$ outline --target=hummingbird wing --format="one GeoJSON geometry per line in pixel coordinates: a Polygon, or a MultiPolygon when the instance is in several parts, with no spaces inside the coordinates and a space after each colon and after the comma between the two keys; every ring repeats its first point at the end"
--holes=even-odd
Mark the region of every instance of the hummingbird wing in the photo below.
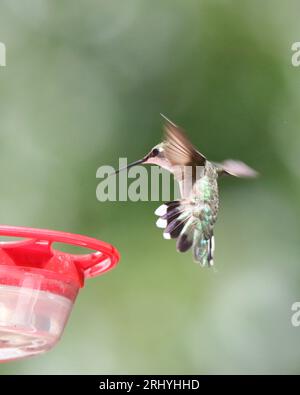
{"type": "Polygon", "coordinates": [[[203,167],[205,164],[206,160],[205,156],[198,151],[191,143],[183,130],[165,117],[165,139],[164,152],[166,157],[173,167],[173,172],[175,179],[179,182],[181,191],[182,197],[186,197],[190,195],[195,181],[201,176],[203,167]]]}
{"type": "Polygon", "coordinates": [[[201,166],[205,165],[206,160],[205,156],[198,151],[191,143],[186,136],[184,130],[179,127],[165,117],[164,117],[166,121],[165,126],[166,143],[165,148],[165,153],[167,158],[173,166],[201,166]]]}
{"type": "Polygon", "coordinates": [[[251,178],[258,176],[258,173],[252,168],[248,166],[248,165],[241,161],[234,160],[228,159],[221,163],[215,163],[216,168],[217,166],[217,171],[219,175],[231,175],[236,177],[240,177],[251,178]]]}

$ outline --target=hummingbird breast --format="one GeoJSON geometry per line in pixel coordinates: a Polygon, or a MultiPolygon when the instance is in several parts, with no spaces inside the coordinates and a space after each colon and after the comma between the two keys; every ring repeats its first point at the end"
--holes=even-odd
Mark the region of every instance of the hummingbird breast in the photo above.
{"type": "Polygon", "coordinates": [[[205,172],[204,176],[203,176],[195,182],[193,190],[193,199],[194,203],[193,216],[200,219],[201,228],[203,232],[209,235],[212,231],[213,226],[216,221],[218,212],[219,202],[218,188],[217,177],[217,173],[215,169],[211,166],[208,171],[205,172]]]}

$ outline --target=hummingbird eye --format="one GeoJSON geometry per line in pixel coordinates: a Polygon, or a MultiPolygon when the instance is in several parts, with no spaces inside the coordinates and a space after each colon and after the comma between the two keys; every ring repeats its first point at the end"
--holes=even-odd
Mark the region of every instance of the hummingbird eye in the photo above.
{"type": "Polygon", "coordinates": [[[151,157],[155,157],[159,154],[159,150],[156,148],[154,149],[153,149],[151,153],[151,157]]]}

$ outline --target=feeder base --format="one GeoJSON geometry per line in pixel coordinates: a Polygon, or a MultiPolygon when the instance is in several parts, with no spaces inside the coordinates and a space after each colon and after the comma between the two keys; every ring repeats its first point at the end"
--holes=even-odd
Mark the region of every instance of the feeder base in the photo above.
{"type": "Polygon", "coordinates": [[[52,348],[59,339],[61,335],[73,305],[72,301],[65,297],[48,292],[29,288],[4,285],[0,285],[0,361],[6,361],[26,357],[44,352],[52,348]]]}

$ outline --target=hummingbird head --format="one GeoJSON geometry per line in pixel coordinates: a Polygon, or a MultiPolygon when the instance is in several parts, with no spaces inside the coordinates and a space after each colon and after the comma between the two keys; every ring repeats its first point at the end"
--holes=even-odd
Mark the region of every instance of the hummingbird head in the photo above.
{"type": "Polygon", "coordinates": [[[143,163],[146,164],[154,164],[159,166],[167,170],[170,170],[172,166],[168,159],[166,158],[165,151],[165,142],[163,142],[153,147],[151,151],[145,156],[143,163]]]}
{"type": "Polygon", "coordinates": [[[116,171],[116,175],[117,174],[121,171],[132,167],[136,165],[143,164],[154,164],[159,166],[165,169],[170,171],[172,166],[170,162],[168,160],[165,155],[164,148],[165,143],[163,142],[153,147],[149,153],[141,159],[134,162],[125,167],[120,169],[116,171]]]}

